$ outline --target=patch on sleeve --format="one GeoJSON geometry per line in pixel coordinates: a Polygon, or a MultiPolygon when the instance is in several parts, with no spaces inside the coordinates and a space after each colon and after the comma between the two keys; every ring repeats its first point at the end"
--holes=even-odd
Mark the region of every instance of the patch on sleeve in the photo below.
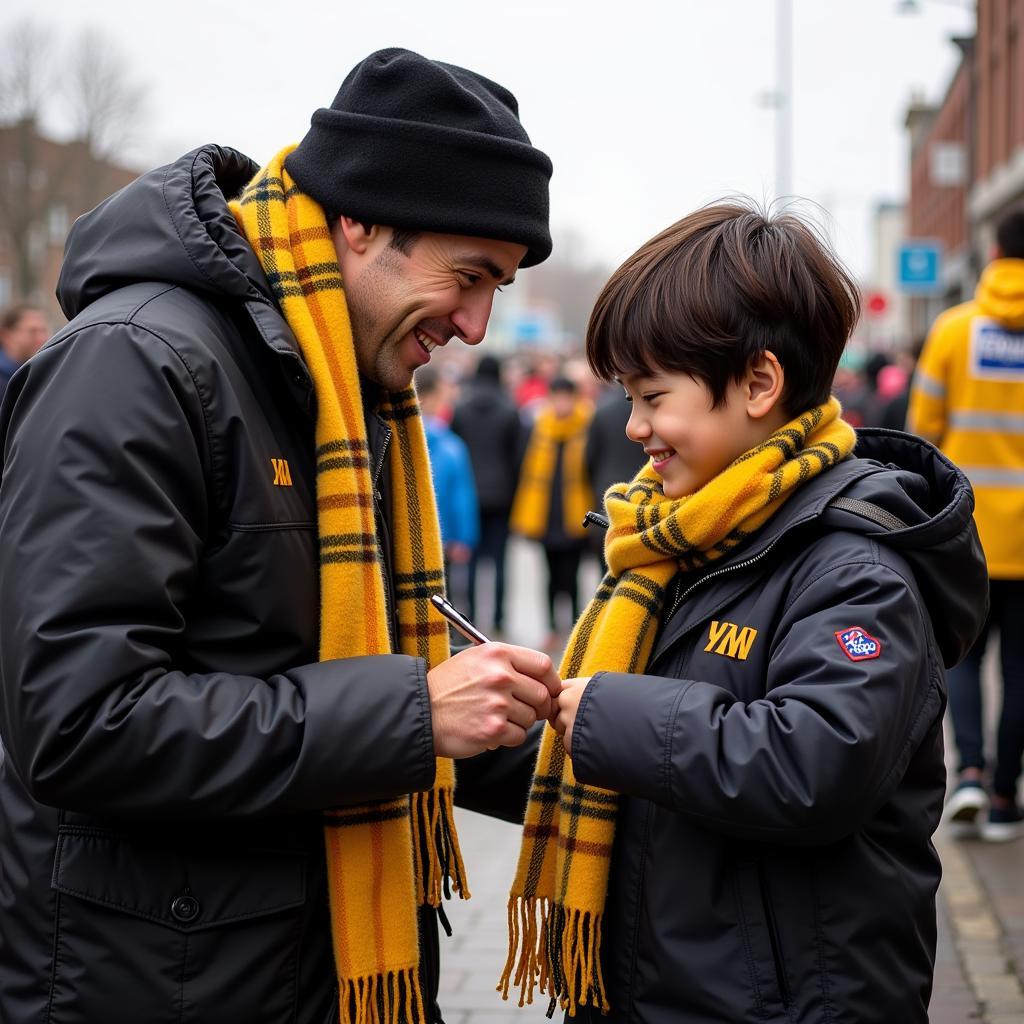
{"type": "Polygon", "coordinates": [[[835,632],[835,636],[839,644],[849,658],[853,661],[858,661],[872,659],[879,657],[882,647],[880,641],[872,636],[859,626],[855,626],[835,632]]]}

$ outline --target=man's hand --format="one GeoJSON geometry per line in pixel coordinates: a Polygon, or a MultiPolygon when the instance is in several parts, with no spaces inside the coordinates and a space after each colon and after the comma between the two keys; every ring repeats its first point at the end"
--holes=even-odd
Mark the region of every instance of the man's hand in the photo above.
{"type": "Polygon", "coordinates": [[[553,701],[561,689],[561,682],[548,655],[526,648],[498,643],[489,643],[462,651],[428,672],[427,682],[431,705],[435,754],[440,757],[465,758],[502,746],[517,746],[524,742],[528,730],[537,720],[550,718],[553,712],[553,701]]]}
{"type": "Polygon", "coordinates": [[[572,734],[579,704],[586,686],[590,683],[591,677],[566,679],[563,683],[561,691],[557,698],[557,707],[552,716],[551,725],[560,735],[567,753],[571,756],[572,734]]]}

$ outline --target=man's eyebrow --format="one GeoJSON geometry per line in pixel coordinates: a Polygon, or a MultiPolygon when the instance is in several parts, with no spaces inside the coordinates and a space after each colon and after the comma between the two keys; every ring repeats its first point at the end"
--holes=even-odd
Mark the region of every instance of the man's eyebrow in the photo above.
{"type": "Polygon", "coordinates": [[[508,274],[492,260],[487,256],[475,254],[467,254],[460,257],[460,262],[476,267],[485,271],[501,285],[506,286],[513,284],[515,280],[515,273],[508,274]]]}

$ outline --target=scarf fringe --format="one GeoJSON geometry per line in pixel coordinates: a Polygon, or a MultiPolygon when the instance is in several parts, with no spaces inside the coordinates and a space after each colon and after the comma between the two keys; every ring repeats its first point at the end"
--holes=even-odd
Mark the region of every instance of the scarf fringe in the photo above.
{"type": "Polygon", "coordinates": [[[446,787],[436,790],[429,790],[412,794],[413,835],[420,838],[413,846],[417,899],[417,904],[439,907],[443,899],[451,899],[453,890],[462,899],[469,899],[471,895],[466,884],[466,872],[454,822],[454,802],[452,789],[446,787]],[[423,863],[424,850],[427,854],[427,863],[423,863]]]}
{"type": "Polygon", "coordinates": [[[420,990],[417,967],[411,967],[363,977],[339,979],[339,1024],[426,1024],[423,999],[420,990]]]}
{"type": "Polygon", "coordinates": [[[512,896],[508,903],[509,952],[497,989],[504,1000],[508,1000],[510,983],[519,988],[519,1007],[532,1003],[535,990],[548,995],[572,1017],[580,1006],[594,1005],[604,1013],[610,1012],[600,960],[602,915],[578,909],[567,908],[540,897],[512,896]]]}

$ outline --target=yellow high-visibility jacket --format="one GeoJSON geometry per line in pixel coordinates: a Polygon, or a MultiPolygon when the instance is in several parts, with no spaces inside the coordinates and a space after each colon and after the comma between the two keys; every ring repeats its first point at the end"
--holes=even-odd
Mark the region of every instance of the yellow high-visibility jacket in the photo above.
{"type": "Polygon", "coordinates": [[[949,309],[937,319],[926,341],[913,381],[908,411],[908,429],[935,443],[968,476],[976,496],[975,516],[991,578],[1024,579],[1024,259],[998,259],[989,264],[979,281],[974,300],[949,309]]]}

